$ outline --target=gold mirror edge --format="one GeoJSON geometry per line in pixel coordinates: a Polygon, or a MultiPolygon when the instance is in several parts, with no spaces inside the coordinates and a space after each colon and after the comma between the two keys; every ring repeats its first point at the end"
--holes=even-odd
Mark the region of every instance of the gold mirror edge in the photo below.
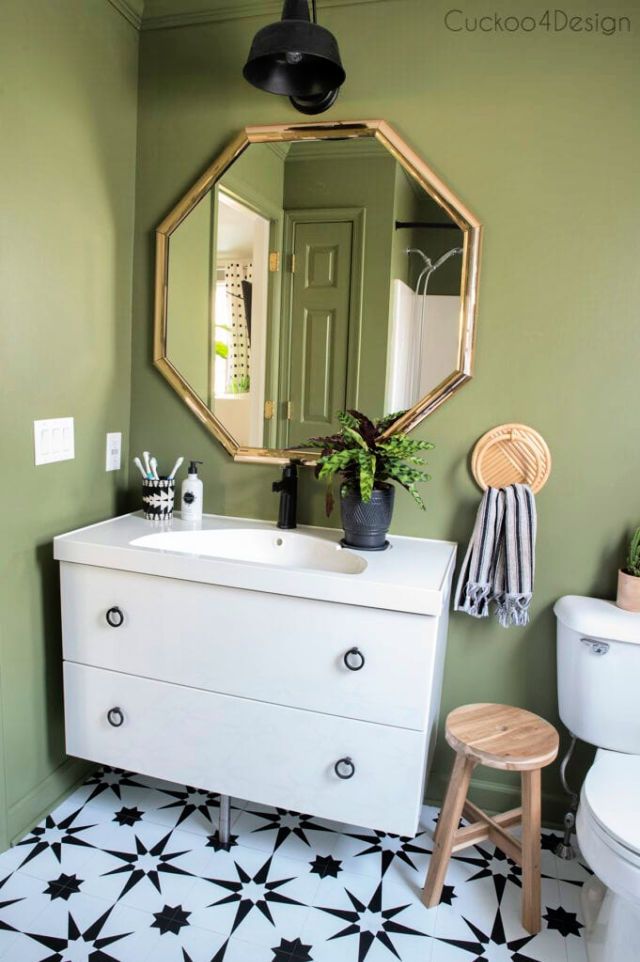
{"type": "Polygon", "coordinates": [[[384,433],[383,438],[387,438],[399,433],[405,433],[412,430],[471,379],[472,374],[458,369],[436,388],[410,409],[401,417],[384,433]]]}
{"type": "Polygon", "coordinates": [[[154,363],[166,356],[167,314],[168,257],[168,244],[166,235],[156,233],[156,258],[154,283],[155,287],[154,300],[154,335],[153,339],[154,349],[153,359],[154,363]]]}
{"type": "Polygon", "coordinates": [[[351,121],[317,122],[307,122],[291,125],[274,124],[270,125],[251,125],[244,128],[249,143],[287,142],[310,139],[315,140],[342,138],[347,134],[354,139],[361,137],[374,137],[383,121],[377,120],[349,120],[351,121]]]}
{"type": "Polygon", "coordinates": [[[481,227],[481,223],[462,201],[444,182],[439,176],[413,149],[408,143],[388,122],[384,120],[380,121],[376,133],[376,137],[402,165],[405,169],[415,175],[415,171],[421,176],[417,179],[424,179],[429,193],[436,192],[438,196],[433,199],[442,199],[452,208],[453,218],[458,224],[462,218],[462,229],[477,228],[481,227]]]}
{"type": "Polygon", "coordinates": [[[303,467],[315,467],[318,457],[310,454],[309,450],[298,450],[266,449],[246,447],[239,447],[234,455],[234,461],[241,463],[252,463],[282,465],[287,464],[294,459],[303,467]]]}
{"type": "Polygon", "coordinates": [[[478,322],[480,267],[483,236],[483,228],[480,224],[469,233],[469,252],[463,263],[462,289],[463,319],[463,330],[460,342],[459,369],[470,376],[472,376],[475,358],[478,322]]]}

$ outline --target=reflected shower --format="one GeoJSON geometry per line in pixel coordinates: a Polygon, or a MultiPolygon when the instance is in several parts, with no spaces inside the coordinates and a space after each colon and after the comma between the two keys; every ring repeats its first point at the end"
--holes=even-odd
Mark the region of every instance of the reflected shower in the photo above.
{"type": "Polygon", "coordinates": [[[422,259],[425,265],[418,278],[415,291],[416,298],[420,298],[419,302],[417,355],[421,358],[424,350],[426,297],[428,285],[431,275],[453,256],[463,254],[463,248],[455,247],[445,253],[434,262],[421,249],[410,248],[406,250],[407,255],[418,254],[422,259]]]}
{"type": "Polygon", "coordinates": [[[435,263],[420,249],[410,248],[406,251],[407,255],[418,254],[422,259],[425,265],[418,278],[415,291],[416,295],[426,295],[428,284],[431,274],[437,270],[454,255],[461,255],[464,250],[460,247],[456,247],[451,249],[440,257],[435,263]],[[420,286],[424,279],[424,285],[421,292],[420,286]]]}

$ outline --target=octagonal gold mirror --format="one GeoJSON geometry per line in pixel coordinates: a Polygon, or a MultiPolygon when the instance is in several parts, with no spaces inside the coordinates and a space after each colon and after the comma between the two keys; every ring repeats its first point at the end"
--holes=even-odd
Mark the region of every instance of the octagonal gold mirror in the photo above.
{"type": "Polygon", "coordinates": [[[337,411],[353,407],[372,417],[399,412],[388,433],[410,430],[446,400],[472,375],[481,226],[468,209],[385,121],[246,127],[223,151],[156,229],[157,246],[154,363],[185,403],[236,460],[280,463],[295,457],[310,463],[313,453],[298,449],[309,437],[333,433],[337,411]]]}

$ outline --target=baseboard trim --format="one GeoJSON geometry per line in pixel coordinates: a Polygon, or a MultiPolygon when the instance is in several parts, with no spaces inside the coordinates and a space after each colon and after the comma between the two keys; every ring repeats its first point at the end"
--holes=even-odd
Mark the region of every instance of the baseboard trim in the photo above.
{"type": "Polygon", "coordinates": [[[13,845],[27,833],[46,815],[65,799],[84,779],[92,764],[73,758],[67,758],[64,762],[24,797],[9,807],[7,815],[7,829],[9,845],[13,845]]]}
{"type": "MultiPolygon", "coordinates": [[[[481,778],[471,780],[470,795],[477,804],[491,814],[520,806],[520,790],[518,785],[508,785],[481,778]]],[[[569,801],[567,796],[542,792],[542,806],[543,822],[546,827],[562,828],[563,819],[569,807],[569,801]]],[[[428,781],[426,796],[427,804],[441,806],[449,779],[449,773],[433,772],[428,781]]]]}
{"type": "MultiPolygon", "coordinates": [[[[224,0],[216,3],[215,0],[207,0],[204,9],[172,14],[143,16],[141,27],[142,31],[168,29],[218,22],[246,19],[256,17],[270,17],[275,20],[279,19],[282,11],[282,0],[238,0],[234,3],[224,0]]],[[[322,0],[322,10],[338,7],[355,6],[373,3],[396,2],[396,0],[322,0]]],[[[127,0],[108,0],[116,5],[127,0]]]]}

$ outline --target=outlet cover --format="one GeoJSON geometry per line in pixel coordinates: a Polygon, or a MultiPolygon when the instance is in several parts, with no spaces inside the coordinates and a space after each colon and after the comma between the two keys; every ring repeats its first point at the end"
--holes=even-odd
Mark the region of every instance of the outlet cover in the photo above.
{"type": "Polygon", "coordinates": [[[34,421],[34,438],[35,464],[40,465],[60,461],[75,459],[74,436],[74,418],[59,418],[34,421]]]}
{"type": "Polygon", "coordinates": [[[118,432],[115,432],[106,434],[106,472],[120,470],[121,466],[122,433],[118,432]]]}

